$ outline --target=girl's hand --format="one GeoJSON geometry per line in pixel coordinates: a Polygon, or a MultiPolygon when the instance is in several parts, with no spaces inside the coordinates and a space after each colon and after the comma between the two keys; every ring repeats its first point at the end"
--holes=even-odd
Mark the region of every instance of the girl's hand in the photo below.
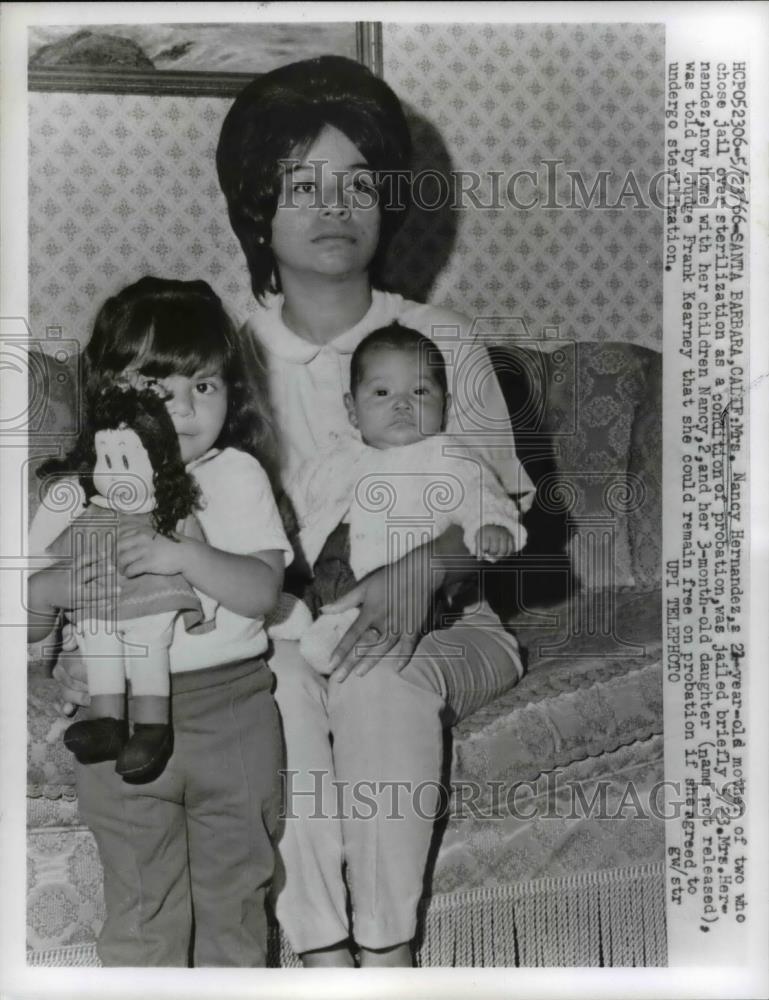
{"type": "Polygon", "coordinates": [[[172,575],[182,572],[183,554],[185,544],[184,540],[175,540],[159,534],[150,527],[132,527],[120,531],[117,544],[117,554],[119,571],[130,578],[149,573],[163,575],[172,575]]]}
{"type": "Polygon", "coordinates": [[[336,614],[358,605],[361,609],[359,616],[347,631],[332,654],[330,679],[342,683],[353,670],[362,677],[386,656],[396,672],[402,670],[408,663],[422,635],[430,610],[434,591],[444,580],[431,559],[430,546],[424,546],[414,550],[397,562],[372,572],[344,597],[323,609],[336,614]]]}

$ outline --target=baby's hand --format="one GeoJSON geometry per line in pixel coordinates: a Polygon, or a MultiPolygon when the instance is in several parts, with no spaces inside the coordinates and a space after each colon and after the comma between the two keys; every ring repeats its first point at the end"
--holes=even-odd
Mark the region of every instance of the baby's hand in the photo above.
{"type": "Polygon", "coordinates": [[[510,532],[504,527],[497,525],[483,525],[476,534],[476,549],[477,557],[493,562],[511,556],[515,551],[515,541],[510,532]]]}
{"type": "Polygon", "coordinates": [[[129,578],[149,573],[164,575],[172,575],[182,572],[183,547],[187,543],[169,538],[159,534],[149,527],[132,527],[121,531],[117,542],[117,559],[120,572],[129,578]]]}

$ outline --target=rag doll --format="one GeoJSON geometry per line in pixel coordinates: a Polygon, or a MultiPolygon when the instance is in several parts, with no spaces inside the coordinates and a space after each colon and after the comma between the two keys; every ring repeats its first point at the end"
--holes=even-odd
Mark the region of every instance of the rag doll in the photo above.
{"type": "MultiPolygon", "coordinates": [[[[149,782],[161,774],[173,751],[170,699],[169,651],[175,619],[181,613],[188,631],[208,631],[214,622],[205,620],[200,598],[182,575],[143,574],[129,579],[115,568],[115,582],[120,588],[113,606],[95,604],[69,613],[78,636],[78,644],[86,664],[92,717],[72,724],[64,733],[65,744],[84,765],[115,759],[115,770],[129,783],[149,782]],[[129,738],[125,699],[126,679],[130,678],[133,731],[129,738]]],[[[74,561],[83,553],[107,555],[116,566],[115,549],[120,526],[150,525],[156,533],[172,538],[183,522],[182,534],[203,538],[194,510],[199,504],[198,486],[184,468],[174,427],[161,397],[153,391],[111,386],[96,394],[74,452],[59,464],[61,471],[78,472],[89,505],[49,547],[49,555],[74,561]]]]}

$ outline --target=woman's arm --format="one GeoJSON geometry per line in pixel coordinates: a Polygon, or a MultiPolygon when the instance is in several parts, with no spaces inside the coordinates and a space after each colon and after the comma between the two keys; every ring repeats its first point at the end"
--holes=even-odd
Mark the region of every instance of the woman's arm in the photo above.
{"type": "Polygon", "coordinates": [[[117,615],[116,603],[120,590],[114,569],[106,553],[102,552],[96,555],[84,555],[71,562],[61,562],[31,575],[28,581],[27,596],[28,624],[27,643],[37,643],[48,637],[56,625],[60,611],[79,610],[81,617],[102,616],[112,608],[117,615]]]}
{"type": "Polygon", "coordinates": [[[258,618],[272,610],[277,603],[283,580],[285,560],[283,551],[276,549],[245,555],[226,552],[199,540],[178,535],[173,539],[158,535],[149,527],[132,527],[121,531],[117,544],[118,566],[127,577],[135,577],[147,573],[166,575],[181,573],[191,585],[211,597],[224,607],[245,617],[258,618]]]}
{"type": "Polygon", "coordinates": [[[61,605],[60,598],[57,594],[59,587],[59,579],[64,575],[61,571],[43,570],[33,575],[28,581],[27,596],[27,642],[31,644],[39,642],[47,638],[55,628],[58,618],[61,605]]]}
{"type": "Polygon", "coordinates": [[[332,679],[341,683],[353,671],[362,677],[386,655],[397,671],[402,670],[409,661],[423,633],[432,605],[435,592],[446,583],[465,578],[473,570],[474,562],[464,544],[462,528],[452,525],[430,543],[414,549],[400,560],[372,572],[343,598],[324,609],[334,614],[360,605],[360,614],[337,646],[331,659],[332,679]]]}

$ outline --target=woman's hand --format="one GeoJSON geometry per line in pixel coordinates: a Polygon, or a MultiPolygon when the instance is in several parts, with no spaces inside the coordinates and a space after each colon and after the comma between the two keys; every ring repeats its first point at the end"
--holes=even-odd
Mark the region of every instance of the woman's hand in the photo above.
{"type": "Polygon", "coordinates": [[[61,565],[42,572],[48,575],[48,592],[53,606],[69,612],[78,611],[83,618],[90,614],[103,615],[105,611],[114,608],[121,589],[117,579],[117,573],[113,556],[103,547],[97,547],[76,557],[71,567],[61,565]]]}
{"type": "Polygon", "coordinates": [[[148,526],[132,526],[120,530],[117,545],[118,568],[125,576],[130,578],[145,574],[173,575],[182,572],[184,540],[180,539],[172,539],[158,533],[148,526]]]}
{"type": "MultiPolygon", "coordinates": [[[[61,657],[51,673],[61,686],[61,695],[63,699],[61,710],[65,716],[70,717],[74,715],[77,710],[78,706],[87,706],[91,703],[87,687],[87,674],[85,665],[82,658],[73,656],[61,657]]],[[[62,652],[72,654],[76,651],[78,647],[76,634],[72,626],[68,624],[64,627],[62,634],[62,652]]]]}
{"type": "Polygon", "coordinates": [[[397,562],[372,572],[349,593],[323,610],[334,614],[360,605],[360,614],[332,653],[330,679],[343,682],[354,669],[357,676],[363,676],[386,656],[396,672],[402,670],[409,661],[423,633],[430,612],[434,591],[443,583],[444,573],[435,563],[431,547],[427,545],[414,550],[397,562]]]}
{"type": "Polygon", "coordinates": [[[27,641],[32,644],[48,637],[55,626],[61,609],[67,612],[77,611],[81,618],[109,616],[111,612],[116,614],[116,606],[120,591],[116,570],[111,555],[102,547],[96,549],[88,549],[69,562],[61,561],[53,566],[35,573],[29,578],[27,598],[28,614],[27,641]]]}

